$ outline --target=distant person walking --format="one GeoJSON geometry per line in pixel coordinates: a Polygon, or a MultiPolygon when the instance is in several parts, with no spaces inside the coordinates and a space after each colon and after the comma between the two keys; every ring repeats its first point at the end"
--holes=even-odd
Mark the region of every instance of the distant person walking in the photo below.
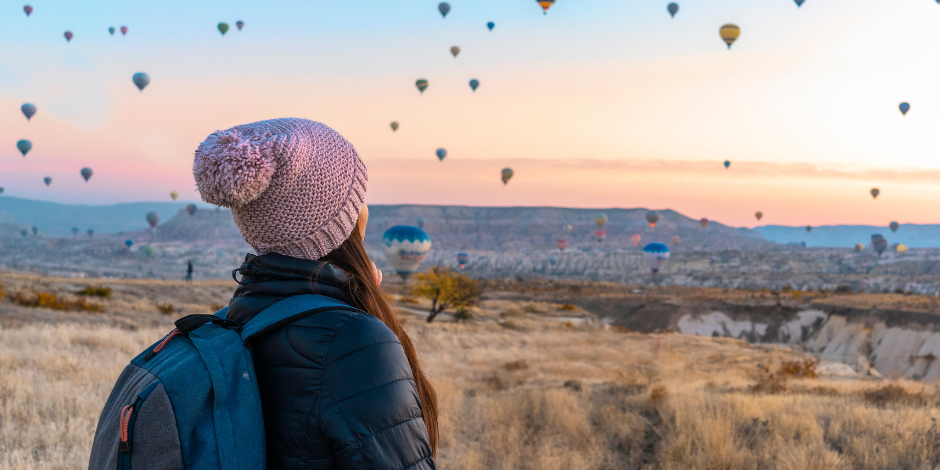
{"type": "Polygon", "coordinates": [[[193,273],[194,269],[193,264],[191,260],[187,260],[187,272],[185,280],[191,282],[192,282],[193,278],[193,273]]]}

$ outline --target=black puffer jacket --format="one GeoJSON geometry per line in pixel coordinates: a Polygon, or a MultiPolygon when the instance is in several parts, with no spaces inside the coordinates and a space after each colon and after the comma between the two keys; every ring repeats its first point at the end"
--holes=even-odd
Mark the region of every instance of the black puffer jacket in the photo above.
{"type": "MultiPolygon", "coordinates": [[[[251,344],[262,402],[266,433],[268,470],[303,469],[434,469],[427,430],[422,419],[421,406],[409,364],[397,337],[378,319],[365,313],[336,311],[320,313],[307,317],[253,340],[251,344]]],[[[259,256],[248,255],[239,272],[242,278],[229,307],[228,318],[243,324],[267,307],[287,297],[304,294],[321,294],[349,303],[344,287],[346,275],[329,264],[273,254],[259,256]]]]}

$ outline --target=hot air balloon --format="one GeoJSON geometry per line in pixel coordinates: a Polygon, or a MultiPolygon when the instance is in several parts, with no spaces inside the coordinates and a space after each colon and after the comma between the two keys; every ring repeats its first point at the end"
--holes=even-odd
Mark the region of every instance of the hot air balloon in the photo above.
{"type": "Polygon", "coordinates": [[[442,148],[440,148],[436,150],[436,154],[440,161],[442,161],[446,157],[447,153],[446,149],[442,148]]]}
{"type": "Polygon", "coordinates": [[[661,243],[650,243],[644,247],[643,252],[644,261],[652,271],[654,275],[660,271],[662,267],[664,267],[668,261],[670,256],[670,251],[668,247],[661,243]]]}
{"type": "Polygon", "coordinates": [[[21,236],[25,238],[28,234],[29,232],[26,228],[20,230],[21,236]]]}
{"type": "Polygon", "coordinates": [[[890,229],[893,233],[897,231],[899,227],[899,224],[900,223],[892,221],[894,222],[890,222],[889,227],[890,229]]]}
{"type": "Polygon", "coordinates": [[[794,0],[797,6],[799,7],[803,4],[805,0],[794,0]]]}
{"type": "Polygon", "coordinates": [[[756,213],[755,211],[755,216],[758,221],[760,221],[763,216],[763,214],[761,211],[757,211],[756,213]]]}
{"type": "Polygon", "coordinates": [[[599,243],[602,243],[606,238],[606,232],[603,230],[599,230],[595,231],[594,236],[595,240],[599,243]]]}
{"type": "Polygon", "coordinates": [[[450,5],[445,2],[443,2],[438,5],[438,9],[442,16],[442,17],[446,18],[446,16],[451,9],[450,5]]]}
{"type": "Polygon", "coordinates": [[[671,243],[675,244],[673,245],[678,245],[682,239],[677,235],[671,237],[671,243]]]}
{"type": "Polygon", "coordinates": [[[116,28],[114,27],[109,27],[108,30],[111,36],[113,36],[116,31],[116,28]]]}
{"type": "Polygon", "coordinates": [[[32,143],[28,140],[23,139],[18,141],[16,145],[21,154],[25,157],[32,147],[32,143]]]}
{"type": "Polygon", "coordinates": [[[425,224],[425,219],[422,217],[418,217],[416,220],[416,224],[419,228],[423,229],[423,228],[425,224]]]}
{"type": "Polygon", "coordinates": [[[392,121],[390,125],[390,126],[394,133],[399,127],[399,123],[396,121],[392,121]]]}
{"type": "Polygon", "coordinates": [[[423,94],[423,93],[428,86],[428,81],[425,79],[417,79],[415,83],[416,87],[418,88],[420,93],[423,94]]]}
{"type": "Polygon", "coordinates": [[[501,170],[501,179],[505,186],[506,185],[507,185],[510,179],[513,177],[514,173],[512,169],[510,168],[505,168],[501,170]]]}
{"type": "Polygon", "coordinates": [[[471,79],[469,82],[469,84],[472,90],[475,92],[479,85],[479,81],[476,79],[471,79]]]}
{"type": "Polygon", "coordinates": [[[170,196],[173,201],[174,201],[178,198],[179,194],[176,190],[170,192],[170,196]]]}
{"type": "Polygon", "coordinates": [[[457,258],[458,266],[459,264],[460,269],[464,269],[469,260],[469,257],[467,253],[458,253],[457,258]]]}
{"type": "Polygon", "coordinates": [[[24,11],[27,17],[29,17],[33,11],[33,7],[29,5],[25,5],[23,8],[24,11]]]}
{"type": "Polygon", "coordinates": [[[556,256],[552,255],[548,258],[549,263],[554,266],[557,262],[558,260],[556,256]]]}
{"type": "Polygon", "coordinates": [[[720,35],[723,40],[727,45],[727,46],[730,51],[731,46],[735,41],[738,37],[740,33],[740,28],[736,25],[730,23],[723,25],[720,29],[720,35]]]}
{"type": "Polygon", "coordinates": [[[651,228],[654,228],[659,219],[659,216],[657,212],[653,211],[648,211],[645,217],[649,224],[651,228]]]}
{"type": "Polygon", "coordinates": [[[80,173],[86,182],[91,178],[93,174],[93,170],[89,167],[85,167],[80,170],[80,173]]]}
{"type": "Polygon", "coordinates": [[[491,21],[486,24],[486,25],[489,31],[492,31],[495,26],[495,23],[491,21]]]}
{"type": "Polygon", "coordinates": [[[427,256],[431,248],[431,240],[423,230],[417,227],[398,225],[390,228],[383,234],[384,252],[387,260],[400,276],[404,279],[416,271],[420,264],[427,256]]]}
{"type": "Polygon", "coordinates": [[[88,229],[86,233],[90,238],[93,237],[94,234],[94,230],[92,229],[88,229]]]}
{"type": "Polygon", "coordinates": [[[634,234],[631,238],[632,242],[634,246],[638,246],[642,238],[640,234],[634,234]]]}
{"type": "Polygon", "coordinates": [[[726,160],[723,164],[726,169],[728,169],[730,167],[731,163],[730,161],[726,160]]]}
{"type": "Polygon", "coordinates": [[[895,251],[899,253],[903,253],[908,251],[908,247],[904,244],[899,244],[895,247],[895,251]]]}
{"type": "Polygon", "coordinates": [[[128,31],[129,30],[127,26],[122,26],[120,29],[122,36],[126,35],[128,31]]]}
{"type": "Polygon", "coordinates": [[[217,25],[217,27],[219,31],[223,36],[226,34],[229,29],[229,25],[224,22],[222,22],[217,25]]]}
{"type": "Polygon", "coordinates": [[[453,46],[449,49],[452,54],[455,59],[459,54],[460,52],[460,48],[457,46],[453,46]]]}
{"type": "Polygon", "coordinates": [[[26,103],[21,106],[21,112],[26,116],[29,121],[33,115],[35,115],[37,108],[34,104],[26,103]]]}
{"type": "Polygon", "coordinates": [[[902,116],[905,116],[908,112],[909,111],[911,106],[908,102],[901,102],[899,105],[899,109],[902,114],[902,116]]]}
{"type": "Polygon", "coordinates": [[[556,246],[559,250],[563,252],[568,246],[568,241],[564,239],[560,239],[556,240],[556,246]]]}
{"type": "Polygon", "coordinates": [[[570,224],[568,224],[565,226],[565,230],[566,234],[570,234],[572,232],[573,228],[574,227],[570,224]]]}
{"type": "Polygon", "coordinates": [[[133,245],[133,241],[131,239],[127,239],[125,242],[126,247],[129,248],[133,245]]]}
{"type": "Polygon", "coordinates": [[[73,236],[77,236],[79,233],[80,229],[77,227],[73,227],[71,230],[73,236]]]}
{"type": "Polygon", "coordinates": [[[236,26],[239,31],[241,31],[242,30],[244,26],[244,22],[240,20],[236,22],[236,26]]]}
{"type": "Polygon", "coordinates": [[[141,251],[146,255],[144,256],[150,257],[154,254],[154,250],[152,246],[147,245],[143,247],[142,246],[141,251]]]}
{"type": "Polygon", "coordinates": [[[137,86],[142,94],[143,89],[148,86],[150,82],[150,78],[148,74],[141,72],[133,74],[132,79],[133,83],[137,86]]]}
{"type": "Polygon", "coordinates": [[[706,229],[709,224],[709,220],[706,218],[702,218],[700,221],[700,224],[704,230],[705,227],[706,229]]]}
{"type": "Polygon", "coordinates": [[[536,0],[539,5],[543,10],[543,13],[547,15],[547,12],[550,7],[555,3],[555,0],[536,0]]]}
{"type": "Polygon", "coordinates": [[[673,2],[674,3],[669,3],[667,6],[667,10],[671,16],[673,18],[674,18],[679,9],[679,5],[678,4],[673,2]]]}
{"type": "Polygon", "coordinates": [[[190,217],[193,217],[195,213],[196,213],[198,209],[196,205],[194,204],[189,204],[186,206],[186,210],[190,217]]]}
{"type": "Polygon", "coordinates": [[[34,235],[38,235],[39,231],[39,229],[37,226],[33,226],[32,225],[31,230],[34,235]]]}
{"type": "Polygon", "coordinates": [[[151,211],[146,214],[145,218],[148,223],[152,229],[155,229],[158,224],[160,220],[160,217],[158,213],[151,211]]]}
{"type": "Polygon", "coordinates": [[[809,226],[809,225],[805,227],[806,232],[809,233],[811,232],[812,228],[812,226],[809,226]]]}
{"type": "Polygon", "coordinates": [[[64,36],[66,38],[67,42],[70,42],[74,35],[71,31],[65,31],[64,36]]]}
{"type": "Polygon", "coordinates": [[[0,187],[0,195],[2,195],[4,191],[4,188],[2,187],[0,187]]]}
{"type": "Polygon", "coordinates": [[[888,241],[880,234],[873,234],[871,237],[871,245],[873,249],[877,252],[879,256],[887,249],[888,245],[888,241]]]}
{"type": "Polygon", "coordinates": [[[874,200],[875,199],[879,196],[880,192],[881,191],[877,188],[873,188],[869,191],[874,200]]]}
{"type": "Polygon", "coordinates": [[[608,216],[603,213],[599,213],[601,214],[596,215],[594,220],[599,229],[602,229],[606,224],[608,220],[608,216]]]}
{"type": "Polygon", "coordinates": [[[47,176],[43,178],[43,182],[44,182],[46,186],[50,186],[52,181],[52,178],[48,176],[47,176]]]}

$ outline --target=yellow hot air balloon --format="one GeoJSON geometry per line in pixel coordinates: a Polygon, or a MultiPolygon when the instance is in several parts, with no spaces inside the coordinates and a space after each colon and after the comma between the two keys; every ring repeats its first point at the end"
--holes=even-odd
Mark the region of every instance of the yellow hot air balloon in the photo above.
{"type": "Polygon", "coordinates": [[[761,211],[757,211],[755,214],[756,219],[759,221],[763,217],[763,213],[761,211]]]}
{"type": "Polygon", "coordinates": [[[727,45],[730,51],[731,46],[739,36],[740,32],[740,28],[734,24],[729,23],[724,25],[720,27],[720,35],[721,37],[727,45]]]}
{"type": "Polygon", "coordinates": [[[170,196],[173,201],[174,201],[178,198],[179,194],[176,190],[170,192],[170,196]]]}
{"type": "Polygon", "coordinates": [[[901,253],[907,252],[908,251],[908,247],[906,245],[902,244],[898,244],[896,247],[896,252],[901,253]]]}

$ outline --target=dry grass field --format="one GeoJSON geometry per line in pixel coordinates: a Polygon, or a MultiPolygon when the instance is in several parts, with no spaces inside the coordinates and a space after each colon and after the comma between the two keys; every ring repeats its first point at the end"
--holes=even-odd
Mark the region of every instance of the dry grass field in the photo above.
{"type": "MultiPolygon", "coordinates": [[[[940,463],[940,388],[923,383],[790,377],[758,373],[760,364],[776,372],[785,361],[805,361],[803,354],[777,346],[751,345],[741,341],[667,334],[638,334],[605,327],[582,311],[546,302],[495,300],[496,295],[474,311],[474,319],[458,323],[445,319],[428,325],[417,313],[422,305],[403,302],[401,311],[441,399],[442,442],[437,461],[442,469],[936,469],[940,463]],[[752,391],[758,383],[764,391],[752,391]]],[[[234,286],[231,282],[198,283],[72,280],[0,274],[6,293],[28,290],[57,293],[67,301],[88,285],[112,288],[110,298],[88,298],[102,309],[65,311],[19,305],[8,299],[0,301],[0,469],[84,469],[99,411],[118,373],[132,356],[167,332],[177,316],[208,311],[226,300],[234,286]],[[173,313],[161,313],[159,306],[173,305],[173,313]]]]}

